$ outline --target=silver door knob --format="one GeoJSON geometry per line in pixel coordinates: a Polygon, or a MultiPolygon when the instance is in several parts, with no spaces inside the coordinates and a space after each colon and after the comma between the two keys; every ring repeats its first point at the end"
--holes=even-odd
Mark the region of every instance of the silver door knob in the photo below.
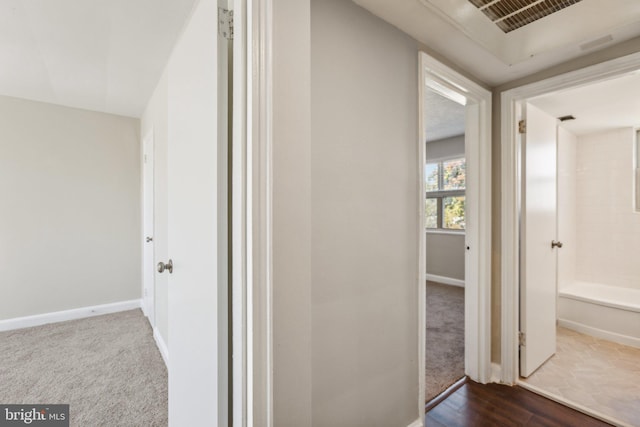
{"type": "Polygon", "coordinates": [[[163,273],[166,269],[171,275],[173,271],[173,264],[171,258],[166,264],[162,262],[159,262],[157,266],[157,270],[159,273],[163,273]]]}
{"type": "Polygon", "coordinates": [[[563,247],[563,243],[559,241],[552,241],[551,243],[551,247],[552,249],[556,247],[561,248],[563,247]]]}
{"type": "Polygon", "coordinates": [[[146,237],[146,239],[145,239],[147,243],[153,241],[153,238],[151,237],[146,237]]]}

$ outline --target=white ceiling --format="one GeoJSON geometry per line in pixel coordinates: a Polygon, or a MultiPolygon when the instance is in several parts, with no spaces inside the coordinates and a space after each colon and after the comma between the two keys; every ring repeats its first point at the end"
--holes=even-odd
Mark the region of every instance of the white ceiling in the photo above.
{"type": "Polygon", "coordinates": [[[640,35],[640,0],[584,0],[577,4],[506,34],[501,31],[481,12],[466,0],[352,0],[356,3],[402,30],[490,86],[496,86],[640,35]]]}
{"type": "Polygon", "coordinates": [[[196,0],[1,0],[0,6],[0,95],[9,96],[134,117],[139,117],[161,75],[172,48],[196,0]]]}
{"type": "Polygon", "coordinates": [[[426,141],[430,142],[455,136],[461,135],[465,133],[465,108],[464,106],[445,97],[431,90],[427,89],[424,93],[424,114],[426,137],[426,141]]]}
{"type": "Polygon", "coordinates": [[[640,72],[618,78],[604,81],[543,96],[530,100],[530,102],[555,117],[570,115],[576,116],[576,120],[562,122],[562,126],[577,135],[581,135],[625,127],[640,127],[640,72]]]}

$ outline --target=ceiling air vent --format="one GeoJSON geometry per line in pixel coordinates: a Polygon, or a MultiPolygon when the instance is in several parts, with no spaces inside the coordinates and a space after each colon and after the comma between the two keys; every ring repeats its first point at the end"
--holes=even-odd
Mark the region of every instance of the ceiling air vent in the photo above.
{"type": "Polygon", "coordinates": [[[521,27],[561,10],[569,6],[579,3],[582,0],[468,0],[497,25],[503,32],[507,33],[521,27]]]}

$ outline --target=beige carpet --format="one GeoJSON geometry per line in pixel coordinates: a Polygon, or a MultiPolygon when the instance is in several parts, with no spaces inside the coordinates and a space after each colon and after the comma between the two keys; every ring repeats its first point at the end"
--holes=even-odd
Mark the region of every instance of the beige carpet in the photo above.
{"type": "Polygon", "coordinates": [[[441,284],[428,281],[426,287],[426,401],[428,402],[458,380],[464,376],[464,288],[441,284]]]}
{"type": "Polygon", "coordinates": [[[119,313],[19,330],[0,333],[0,402],[7,404],[70,404],[71,426],[167,426],[167,370],[153,339],[151,327],[139,309],[119,313]]]}

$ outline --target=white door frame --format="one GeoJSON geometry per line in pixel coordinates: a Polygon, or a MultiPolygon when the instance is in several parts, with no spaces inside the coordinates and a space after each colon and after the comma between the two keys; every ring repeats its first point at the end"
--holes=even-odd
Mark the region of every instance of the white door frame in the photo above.
{"type": "Polygon", "coordinates": [[[501,299],[502,303],[501,328],[501,381],[507,384],[515,384],[518,380],[518,365],[519,293],[519,255],[520,218],[521,176],[519,162],[521,154],[516,129],[519,119],[519,104],[530,98],[558,91],[624,75],[640,69],[640,53],[636,53],[577,70],[566,73],[506,91],[501,94],[501,191],[502,196],[501,213],[501,282],[502,286],[501,299]]]}
{"type": "Polygon", "coordinates": [[[273,415],[273,336],[272,313],[272,114],[273,67],[272,62],[273,17],[272,0],[246,0],[246,73],[248,81],[246,87],[246,236],[246,317],[243,322],[246,332],[246,384],[245,397],[246,425],[250,427],[272,427],[274,422],[273,415]]]}
{"type": "Polygon", "coordinates": [[[246,296],[247,286],[247,203],[247,180],[246,97],[247,80],[246,57],[247,53],[246,36],[246,2],[242,0],[233,1],[234,31],[232,65],[232,101],[231,184],[231,228],[230,232],[231,246],[231,324],[232,358],[231,378],[232,386],[232,406],[231,410],[232,426],[247,427],[247,353],[246,338],[247,300],[246,296]]]}
{"type": "Polygon", "coordinates": [[[265,246],[260,236],[268,231],[268,210],[262,209],[260,203],[268,176],[264,171],[269,171],[267,160],[261,154],[265,146],[270,147],[269,129],[256,120],[266,108],[264,89],[268,70],[263,64],[263,55],[270,51],[261,48],[270,34],[262,24],[266,11],[265,0],[219,0],[219,5],[233,10],[234,27],[232,65],[233,81],[232,94],[231,191],[231,227],[230,231],[231,247],[231,337],[232,343],[231,392],[232,396],[231,417],[234,426],[243,427],[271,425],[263,421],[270,406],[270,388],[264,390],[259,383],[263,372],[270,373],[270,353],[254,343],[270,339],[270,326],[263,315],[265,306],[270,307],[270,300],[264,299],[265,290],[270,296],[269,276],[260,268],[265,262],[265,256],[270,254],[270,244],[265,246]]]}
{"type": "Polygon", "coordinates": [[[154,153],[155,149],[154,132],[153,127],[145,136],[142,141],[142,157],[142,233],[141,237],[142,245],[142,308],[152,327],[155,327],[155,243],[153,240],[149,242],[145,241],[148,236],[154,239],[155,231],[155,226],[154,213],[155,209],[154,166],[154,153]],[[149,267],[148,262],[150,258],[151,265],[151,274],[148,278],[149,267]],[[153,232],[147,233],[147,226],[149,226],[153,232]],[[151,178],[148,183],[146,178],[150,175],[151,178]],[[150,204],[148,204],[147,197],[150,197],[150,204]]]}
{"type": "Polygon", "coordinates": [[[425,144],[424,139],[425,131],[423,99],[427,80],[434,83],[431,87],[442,93],[456,94],[467,99],[466,126],[467,131],[465,152],[467,167],[467,218],[465,268],[465,374],[475,381],[485,383],[490,380],[491,370],[491,183],[491,92],[423,52],[419,52],[419,108],[418,169],[419,173],[418,212],[418,231],[419,236],[418,259],[419,367],[419,414],[424,414],[425,396],[426,307],[425,296],[426,257],[425,214],[424,200],[425,194],[424,182],[425,144]]]}

